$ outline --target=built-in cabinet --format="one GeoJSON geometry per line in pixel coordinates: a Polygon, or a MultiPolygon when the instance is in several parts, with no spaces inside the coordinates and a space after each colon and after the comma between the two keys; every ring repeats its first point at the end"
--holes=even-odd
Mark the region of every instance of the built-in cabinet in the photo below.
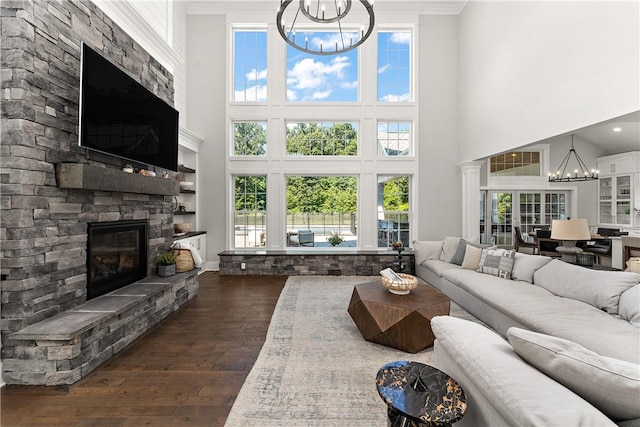
{"type": "Polygon", "coordinates": [[[619,228],[627,228],[640,227],[640,151],[597,158],[597,167],[600,172],[598,184],[598,224],[604,227],[611,226],[619,228]]]}
{"type": "Polygon", "coordinates": [[[181,127],[179,135],[178,166],[177,180],[179,181],[180,189],[179,195],[175,197],[174,206],[174,224],[191,224],[189,231],[198,231],[197,198],[198,179],[197,175],[199,146],[203,139],[181,127]]]}

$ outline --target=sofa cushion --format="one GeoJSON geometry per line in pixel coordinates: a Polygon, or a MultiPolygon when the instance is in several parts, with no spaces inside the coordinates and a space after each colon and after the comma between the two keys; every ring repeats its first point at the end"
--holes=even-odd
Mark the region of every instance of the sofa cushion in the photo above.
{"type": "Polygon", "coordinates": [[[428,260],[422,263],[422,265],[428,268],[439,276],[442,276],[443,272],[454,269],[460,269],[461,267],[451,263],[439,260],[435,260],[431,259],[433,260],[428,260]]]}
{"type": "Polygon", "coordinates": [[[467,245],[464,258],[461,267],[465,269],[473,270],[477,270],[482,254],[482,248],[477,247],[472,245],[467,245]]]}
{"type": "Polygon", "coordinates": [[[513,267],[511,274],[511,279],[514,280],[524,281],[529,283],[533,283],[533,278],[534,272],[551,261],[550,257],[522,253],[516,252],[513,267]]]}
{"type": "Polygon", "coordinates": [[[626,290],[640,282],[640,274],[627,272],[597,271],[574,265],[558,260],[553,260],[534,272],[534,284],[542,287],[559,296],[573,299],[584,302],[612,314],[617,314],[620,295],[626,290]]]}
{"type": "MultiPolygon", "coordinates": [[[[611,315],[591,305],[573,299],[557,297],[544,288],[519,281],[508,280],[463,269],[449,269],[442,272],[442,279],[465,291],[495,310],[515,320],[511,326],[518,325],[530,330],[564,338],[577,343],[599,354],[640,364],[640,336],[638,329],[624,320],[611,315]]],[[[501,326],[494,322],[490,312],[485,316],[477,316],[495,329],[501,326]]],[[[506,329],[502,328],[498,332],[506,336],[506,329]]]]}
{"type": "Polygon", "coordinates": [[[483,249],[482,254],[477,271],[482,273],[489,274],[506,279],[510,279],[515,257],[515,250],[497,249],[487,248],[489,249],[483,249]]]}
{"type": "MultiPolygon", "coordinates": [[[[436,316],[431,321],[431,327],[436,338],[434,351],[436,367],[441,368],[458,381],[467,394],[469,402],[488,401],[495,410],[504,422],[489,425],[536,426],[615,426],[607,417],[576,394],[523,361],[503,338],[483,326],[464,320],[448,316],[436,316]]],[[[468,416],[482,409],[470,404],[468,416]]]]}
{"type": "Polygon", "coordinates": [[[510,328],[507,333],[509,341],[516,352],[526,361],[581,396],[610,417],[617,420],[625,420],[640,417],[640,365],[598,355],[578,344],[564,339],[516,328],[510,328]]]}
{"type": "Polygon", "coordinates": [[[441,254],[439,259],[446,262],[451,262],[452,259],[458,246],[458,244],[461,239],[458,237],[446,236],[444,240],[441,254]]]}
{"type": "Polygon", "coordinates": [[[633,325],[640,328],[640,284],[632,287],[622,293],[619,303],[619,316],[633,325]]]}
{"type": "Polygon", "coordinates": [[[431,259],[440,259],[441,254],[444,241],[440,240],[441,241],[413,241],[413,247],[414,255],[416,264],[421,264],[425,261],[431,259]]]}

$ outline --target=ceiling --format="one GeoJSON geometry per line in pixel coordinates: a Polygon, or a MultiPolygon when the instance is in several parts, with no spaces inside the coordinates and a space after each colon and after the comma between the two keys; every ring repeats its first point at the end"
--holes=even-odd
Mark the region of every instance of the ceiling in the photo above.
{"type": "Polygon", "coordinates": [[[600,147],[606,152],[602,155],[616,154],[631,151],[640,151],[640,110],[632,113],[586,127],[570,133],[572,133],[600,147]],[[615,132],[613,128],[619,128],[620,132],[615,132]]]}

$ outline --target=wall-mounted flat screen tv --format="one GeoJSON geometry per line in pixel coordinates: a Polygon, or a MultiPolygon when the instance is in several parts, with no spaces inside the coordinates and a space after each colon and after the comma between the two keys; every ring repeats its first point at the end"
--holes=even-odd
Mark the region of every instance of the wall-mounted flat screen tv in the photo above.
{"type": "Polygon", "coordinates": [[[81,62],[80,133],[79,142],[81,146],[143,164],[151,165],[177,172],[178,141],[178,111],[162,100],[86,44],[83,44],[81,62]]]}

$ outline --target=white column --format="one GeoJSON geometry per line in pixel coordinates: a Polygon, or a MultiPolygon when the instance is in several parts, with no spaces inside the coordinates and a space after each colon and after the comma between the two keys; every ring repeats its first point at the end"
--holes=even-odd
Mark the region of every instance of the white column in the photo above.
{"type": "Polygon", "coordinates": [[[479,230],[480,226],[479,222],[480,218],[479,203],[480,181],[480,170],[484,162],[480,161],[469,161],[457,164],[461,171],[461,189],[462,201],[461,205],[462,211],[462,238],[471,242],[479,242],[480,235],[479,230]]]}

